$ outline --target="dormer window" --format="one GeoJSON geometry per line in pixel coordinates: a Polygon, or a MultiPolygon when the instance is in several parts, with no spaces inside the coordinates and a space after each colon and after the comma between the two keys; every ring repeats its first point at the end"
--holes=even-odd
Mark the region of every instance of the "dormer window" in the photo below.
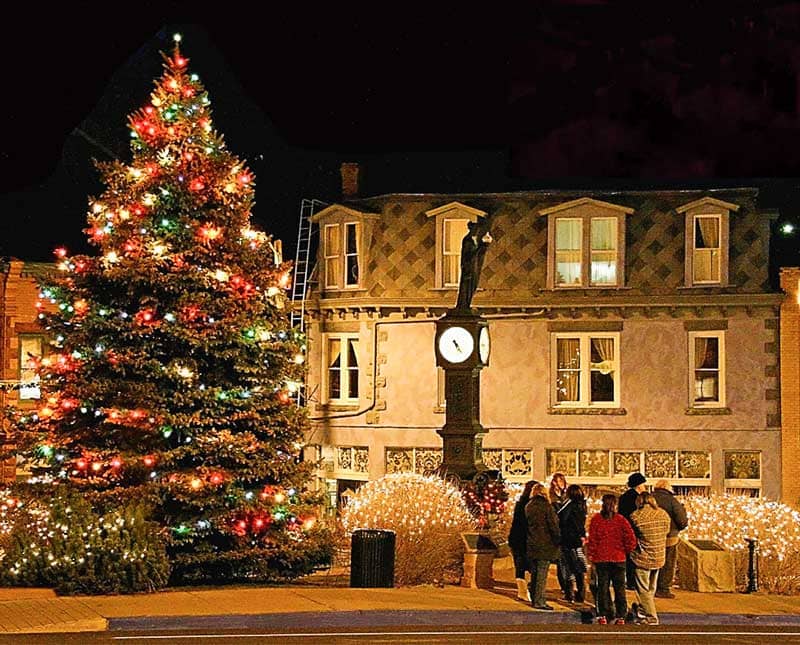
{"type": "Polygon", "coordinates": [[[709,197],[705,197],[680,207],[675,211],[684,214],[686,231],[685,240],[685,286],[724,286],[728,284],[729,262],[729,227],[730,211],[738,212],[738,205],[709,197]]]}
{"type": "Polygon", "coordinates": [[[588,288],[618,287],[624,285],[625,218],[633,209],[588,198],[583,198],[538,211],[542,215],[548,215],[548,288],[588,288]]]}
{"type": "Polygon", "coordinates": [[[468,234],[468,222],[477,222],[479,217],[484,217],[487,213],[457,202],[453,202],[426,212],[427,217],[433,217],[436,230],[435,288],[444,289],[457,289],[460,281],[460,264],[462,239],[468,234]]]}
{"type": "Polygon", "coordinates": [[[326,291],[364,288],[364,268],[366,264],[365,255],[374,222],[379,215],[371,213],[365,213],[339,205],[332,205],[312,216],[310,221],[319,223],[321,238],[319,256],[322,270],[321,283],[326,291]]]}
{"type": "Polygon", "coordinates": [[[324,226],[325,289],[333,289],[353,287],[358,287],[360,283],[360,267],[359,248],[360,226],[358,222],[344,222],[340,224],[329,224],[324,226]]]}

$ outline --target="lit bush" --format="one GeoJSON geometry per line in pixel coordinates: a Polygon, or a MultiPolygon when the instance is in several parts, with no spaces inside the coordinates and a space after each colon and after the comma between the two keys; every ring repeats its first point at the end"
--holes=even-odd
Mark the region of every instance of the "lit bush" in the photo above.
{"type": "Polygon", "coordinates": [[[132,504],[97,515],[81,495],[65,490],[51,491],[45,495],[21,499],[4,494],[0,519],[0,584],[11,586],[40,586],[53,587],[61,593],[97,594],[152,591],[166,586],[170,570],[164,543],[155,524],[146,520],[146,509],[140,504],[132,504]]]}
{"type": "Polygon", "coordinates": [[[374,529],[393,530],[396,535],[395,568],[395,583],[400,585],[455,583],[460,579],[463,556],[463,542],[460,536],[462,532],[475,530],[476,519],[470,514],[459,490],[438,477],[426,477],[414,474],[393,474],[365,484],[356,491],[343,510],[341,520],[344,531],[349,535],[356,529],[374,529]]]}
{"type": "Polygon", "coordinates": [[[700,496],[691,495],[681,498],[686,507],[690,525],[681,536],[690,539],[713,540],[735,554],[737,579],[739,586],[745,587],[748,563],[746,538],[757,539],[759,549],[759,586],[762,591],[774,593],[795,594],[800,593],[800,513],[784,504],[760,498],[726,494],[722,495],[700,496]]]}

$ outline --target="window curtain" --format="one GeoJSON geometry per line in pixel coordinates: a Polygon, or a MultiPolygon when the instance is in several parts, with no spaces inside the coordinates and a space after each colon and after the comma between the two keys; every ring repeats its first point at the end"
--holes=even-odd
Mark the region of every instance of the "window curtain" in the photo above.
{"type": "Polygon", "coordinates": [[[582,224],[581,220],[564,218],[556,220],[556,284],[581,284],[582,224]]]}
{"type": "Polygon", "coordinates": [[[705,282],[719,281],[719,248],[720,242],[719,219],[710,217],[698,217],[696,227],[694,262],[694,276],[696,281],[705,282]]]}
{"type": "Polygon", "coordinates": [[[695,369],[700,369],[704,366],[710,338],[695,337],[695,354],[694,361],[695,369]]]}
{"type": "Polygon", "coordinates": [[[592,338],[591,341],[593,348],[601,358],[601,362],[592,365],[592,369],[596,369],[605,375],[612,373],[614,364],[614,339],[610,338],[592,338]]]}
{"type": "Polygon", "coordinates": [[[591,284],[616,284],[617,246],[617,220],[612,218],[591,218],[591,284]]]}
{"type": "Polygon", "coordinates": [[[328,399],[337,399],[341,398],[341,339],[330,339],[328,347],[328,399]]]}
{"type": "Polygon", "coordinates": [[[557,401],[578,401],[580,393],[580,339],[557,339],[557,366],[558,370],[557,383],[557,401]]]}
{"type": "Polygon", "coordinates": [[[719,248],[719,219],[710,217],[697,217],[697,221],[701,242],[700,248],[710,248],[714,249],[719,248]]]}
{"type": "Polygon", "coordinates": [[[358,374],[359,370],[357,354],[358,345],[358,341],[354,339],[347,340],[348,348],[348,398],[353,399],[357,399],[359,395],[358,384],[358,374]]]}

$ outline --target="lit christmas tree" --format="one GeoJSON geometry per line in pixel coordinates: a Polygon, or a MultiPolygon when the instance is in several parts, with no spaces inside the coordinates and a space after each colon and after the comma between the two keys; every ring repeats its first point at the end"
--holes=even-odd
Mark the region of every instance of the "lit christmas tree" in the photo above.
{"type": "Polygon", "coordinates": [[[268,580],[305,573],[326,556],[326,532],[315,523],[315,499],[303,490],[312,466],[299,460],[307,420],[304,411],[292,403],[292,391],[302,378],[303,340],[289,325],[285,291],[290,281],[290,266],[282,262],[270,238],[249,225],[255,179],[244,163],[231,154],[212,126],[208,95],[180,52],[177,42],[148,104],[130,116],[132,161],[98,164],[107,188],[99,198],[90,199],[87,235],[100,252],[97,257],[73,256],[58,248],[58,276],[42,287],[40,319],[54,340],[52,353],[41,360],[42,405],[37,412],[18,419],[17,438],[35,460],[37,481],[77,486],[98,508],[138,498],[150,498],[167,537],[174,583],[208,580],[268,580]]]}

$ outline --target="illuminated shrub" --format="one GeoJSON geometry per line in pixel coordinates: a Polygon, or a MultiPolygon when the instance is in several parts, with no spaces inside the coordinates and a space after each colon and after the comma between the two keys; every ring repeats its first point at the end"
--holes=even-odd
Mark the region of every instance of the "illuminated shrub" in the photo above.
{"type": "Polygon", "coordinates": [[[414,474],[393,474],[365,484],[352,496],[343,510],[341,520],[343,528],[348,536],[356,529],[381,529],[394,531],[396,535],[395,570],[395,581],[398,585],[455,582],[460,578],[463,559],[463,544],[460,533],[475,529],[475,519],[469,512],[459,490],[438,477],[426,477],[414,474]]]}

